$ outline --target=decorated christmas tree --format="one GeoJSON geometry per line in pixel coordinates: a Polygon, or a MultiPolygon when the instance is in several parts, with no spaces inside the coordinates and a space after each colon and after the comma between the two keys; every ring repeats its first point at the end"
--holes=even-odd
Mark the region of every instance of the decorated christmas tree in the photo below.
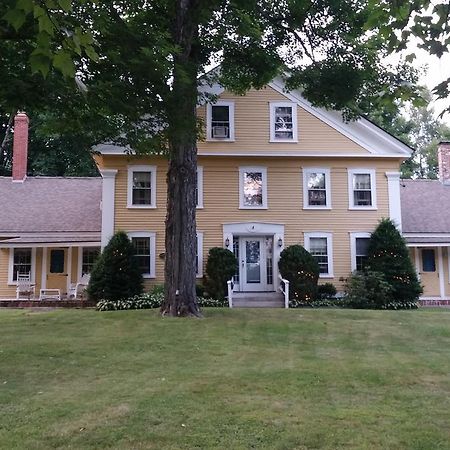
{"type": "Polygon", "coordinates": [[[96,301],[104,299],[107,300],[116,300],[129,298],[142,292],[143,278],[137,261],[135,257],[135,252],[132,244],[127,235],[123,232],[117,232],[111,239],[94,265],[87,290],[89,298],[96,301]]]}
{"type": "Polygon", "coordinates": [[[420,284],[415,270],[412,263],[406,243],[393,222],[389,219],[383,219],[372,234],[369,242],[367,266],[370,270],[383,273],[387,282],[392,286],[392,300],[397,303],[406,304],[417,301],[419,296],[422,292],[422,288],[420,284]]]}

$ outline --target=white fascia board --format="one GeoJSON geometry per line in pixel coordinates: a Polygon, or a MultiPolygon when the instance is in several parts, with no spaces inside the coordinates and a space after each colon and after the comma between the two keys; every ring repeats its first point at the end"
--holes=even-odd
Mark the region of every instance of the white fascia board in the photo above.
{"type": "Polygon", "coordinates": [[[331,153],[295,151],[260,152],[242,152],[224,151],[218,152],[204,151],[198,150],[198,156],[217,156],[250,157],[294,157],[317,158],[370,158],[371,160],[374,158],[393,158],[398,159],[400,155],[386,155],[380,154],[376,155],[368,153],[369,154],[351,153],[331,153]]]}
{"type": "Polygon", "coordinates": [[[301,107],[341,133],[371,153],[385,156],[410,157],[412,150],[408,146],[386,132],[366,119],[362,118],[352,122],[344,123],[342,114],[336,111],[315,107],[303,97],[297,89],[290,92],[285,92],[285,84],[281,78],[277,77],[271,82],[268,85],[289,99],[298,103],[301,107]]]}
{"type": "Polygon", "coordinates": [[[113,144],[100,144],[93,147],[92,151],[104,155],[133,155],[137,153],[129,147],[126,147],[113,144]]]}

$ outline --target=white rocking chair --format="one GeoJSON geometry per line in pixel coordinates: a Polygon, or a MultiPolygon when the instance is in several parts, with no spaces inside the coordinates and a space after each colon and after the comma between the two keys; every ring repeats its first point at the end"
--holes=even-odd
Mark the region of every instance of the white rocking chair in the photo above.
{"type": "Polygon", "coordinates": [[[19,300],[23,296],[30,300],[31,296],[35,297],[35,284],[31,282],[31,273],[26,274],[17,272],[16,293],[16,299],[19,300]]]}
{"type": "Polygon", "coordinates": [[[88,284],[89,284],[90,274],[83,274],[83,275],[77,283],[74,283],[70,284],[67,297],[69,299],[73,298],[74,300],[78,298],[78,295],[82,294],[85,290],[88,284]]]}

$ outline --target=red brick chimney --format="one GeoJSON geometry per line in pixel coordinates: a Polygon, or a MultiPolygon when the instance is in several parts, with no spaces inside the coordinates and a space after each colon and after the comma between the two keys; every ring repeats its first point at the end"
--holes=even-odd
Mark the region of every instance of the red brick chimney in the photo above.
{"type": "Polygon", "coordinates": [[[444,184],[450,184],[450,142],[446,141],[439,142],[438,151],[438,157],[439,177],[440,181],[444,184]]]}
{"type": "Polygon", "coordinates": [[[13,159],[12,176],[13,182],[22,182],[26,179],[27,171],[28,145],[28,131],[29,119],[25,112],[19,112],[14,119],[13,151],[13,159]]]}

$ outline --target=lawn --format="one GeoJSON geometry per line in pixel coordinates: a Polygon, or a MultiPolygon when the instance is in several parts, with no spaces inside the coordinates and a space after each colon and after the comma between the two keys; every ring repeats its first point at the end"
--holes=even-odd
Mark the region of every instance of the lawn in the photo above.
{"type": "Polygon", "coordinates": [[[392,311],[310,310],[248,310],[208,309],[203,320],[160,318],[155,311],[97,312],[90,310],[0,310],[0,448],[5,449],[195,449],[419,449],[430,450],[450,448],[450,310],[392,311]]]}

